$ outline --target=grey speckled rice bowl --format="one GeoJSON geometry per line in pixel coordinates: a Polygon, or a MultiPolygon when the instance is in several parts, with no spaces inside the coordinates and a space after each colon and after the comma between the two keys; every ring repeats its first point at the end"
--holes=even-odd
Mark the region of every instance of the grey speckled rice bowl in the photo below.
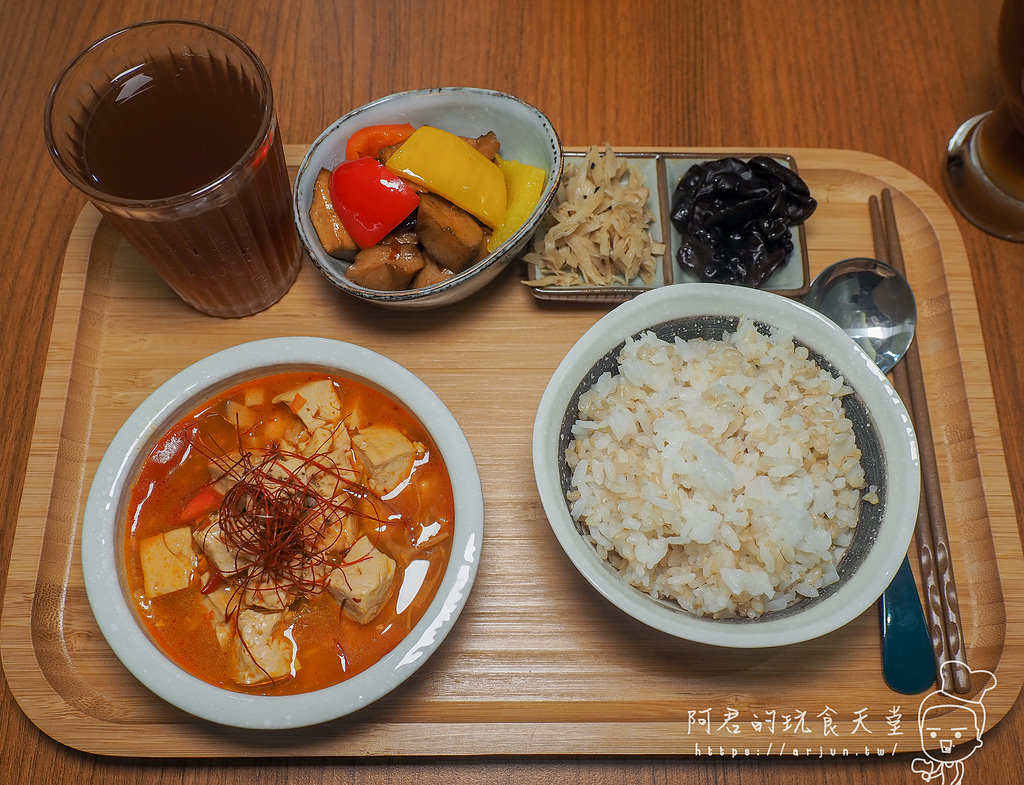
{"type": "MultiPolygon", "coordinates": [[[[568,353],[551,378],[538,409],[533,438],[534,469],[540,496],[554,533],[573,564],[602,595],[632,617],[677,637],[714,645],[745,648],[778,646],[816,638],[843,626],[869,608],[893,578],[909,546],[915,525],[920,486],[917,444],[908,414],[891,386],[866,355],[833,323],[797,302],[758,290],[710,284],[681,284],[648,292],[610,312],[593,326],[568,353]],[[859,451],[864,483],[857,492],[878,503],[860,502],[851,536],[839,534],[845,552],[828,581],[802,583],[796,597],[779,595],[773,603],[732,606],[724,587],[744,588],[745,572],[732,569],[728,549],[737,550],[734,532],[757,534],[744,548],[756,551],[756,541],[767,541],[773,530],[762,521],[768,515],[754,507],[725,514],[748,516],[749,526],[727,526],[698,515],[688,498],[697,492],[679,493],[674,484],[693,485],[678,462],[666,471],[667,483],[652,481],[602,506],[577,499],[589,466],[569,465],[565,452],[574,442],[573,427],[579,415],[580,399],[606,371],[615,374],[623,344],[647,331],[668,342],[698,338],[716,341],[734,333],[743,316],[752,318],[760,332],[776,331],[791,338],[830,377],[839,376],[852,391],[838,397],[859,451]],[[653,552],[636,532],[664,531],[666,526],[707,541],[710,532],[718,531],[717,557],[698,549],[689,566],[679,567],[679,547],[671,546],[663,559],[661,538],[651,537],[653,552]],[[637,549],[627,548],[629,560],[610,547],[615,523],[589,526],[600,516],[620,510],[637,549]],[[674,558],[674,574],[686,573],[702,598],[684,608],[692,588],[684,588],[680,600],[665,589],[664,568],[674,558]],[[705,596],[693,573],[703,569],[718,591],[705,596]],[[636,500],[656,497],[664,510],[657,510],[636,500]],[[652,561],[650,571],[640,562],[652,561]]],[[[807,499],[812,484],[820,498],[824,481],[817,475],[797,497],[807,499]]],[[[600,480],[621,495],[623,479],[617,475],[600,480]]],[[[590,398],[608,397],[610,382],[605,378],[600,394],[590,398]]],[[[707,391],[688,390],[693,402],[707,391]]],[[[678,452],[678,438],[663,445],[678,452]]],[[[747,486],[738,486],[737,495],[750,494],[747,486]]],[[[775,511],[783,527],[788,516],[775,511]]],[[[705,466],[720,459],[704,457],[705,466]]],[[[765,583],[761,574],[751,585],[765,583]]],[[[749,471],[737,463],[737,474],[749,471]]]]}

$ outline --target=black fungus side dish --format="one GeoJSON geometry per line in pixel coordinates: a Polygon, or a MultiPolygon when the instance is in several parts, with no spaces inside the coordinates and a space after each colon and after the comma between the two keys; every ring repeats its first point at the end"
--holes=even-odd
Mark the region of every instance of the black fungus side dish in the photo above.
{"type": "Polygon", "coordinates": [[[702,281],[759,287],[788,256],[794,246],[788,229],[805,221],[818,206],[804,181],[795,173],[769,156],[756,156],[747,162],[731,157],[692,166],[680,181],[673,195],[671,220],[682,236],[676,258],[683,267],[693,270],[702,281]]]}

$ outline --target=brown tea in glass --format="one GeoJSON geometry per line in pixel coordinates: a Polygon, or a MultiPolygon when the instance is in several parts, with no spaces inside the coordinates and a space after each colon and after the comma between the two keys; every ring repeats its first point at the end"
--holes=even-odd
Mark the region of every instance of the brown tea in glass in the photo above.
{"type": "Polygon", "coordinates": [[[1024,242],[1024,82],[1024,0],[1005,0],[1000,16],[997,36],[998,70],[1004,93],[1000,103],[992,110],[971,118],[962,125],[949,141],[943,176],[950,197],[962,214],[981,229],[1008,240],[1024,242]]]}
{"type": "Polygon", "coordinates": [[[206,314],[225,317],[245,316],[267,308],[287,293],[299,269],[300,251],[290,205],[291,192],[267,72],[248,47],[232,35],[198,22],[168,21],[141,24],[119,31],[94,44],[64,70],[47,103],[45,130],[50,153],[62,173],[87,196],[184,301],[206,314]]]}

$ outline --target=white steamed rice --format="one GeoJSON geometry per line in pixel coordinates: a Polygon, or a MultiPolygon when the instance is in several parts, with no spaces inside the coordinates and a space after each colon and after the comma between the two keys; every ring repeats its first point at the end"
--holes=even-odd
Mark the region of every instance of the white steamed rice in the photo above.
{"type": "Polygon", "coordinates": [[[837,566],[853,537],[865,480],[851,422],[845,415],[840,398],[851,391],[842,380],[824,371],[791,338],[774,329],[769,337],[759,332],[751,319],[741,319],[737,331],[718,340],[663,341],[649,331],[624,344],[616,374],[605,373],[581,397],[566,460],[573,473],[569,500],[573,517],[582,523],[596,549],[631,584],[657,598],[674,600],[684,609],[700,616],[754,618],[765,612],[782,609],[838,580],[837,566]]]}

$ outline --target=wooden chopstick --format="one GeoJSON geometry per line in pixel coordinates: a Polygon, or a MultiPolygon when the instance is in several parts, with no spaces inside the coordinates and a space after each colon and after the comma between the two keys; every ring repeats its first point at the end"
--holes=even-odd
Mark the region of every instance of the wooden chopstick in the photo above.
{"type": "MultiPolygon", "coordinates": [[[[908,410],[917,434],[922,471],[922,494],[916,529],[919,559],[925,596],[925,609],[930,633],[937,660],[939,686],[946,691],[951,687],[956,693],[968,693],[971,687],[957,594],[950,555],[939,473],[931,431],[930,419],[918,345],[915,338],[902,362],[892,370],[893,385],[908,410]],[[955,663],[947,668],[943,663],[955,663]]],[[[874,195],[868,199],[876,257],[906,276],[906,268],[898,232],[891,192],[886,188],[882,193],[882,205],[874,195]]]]}

